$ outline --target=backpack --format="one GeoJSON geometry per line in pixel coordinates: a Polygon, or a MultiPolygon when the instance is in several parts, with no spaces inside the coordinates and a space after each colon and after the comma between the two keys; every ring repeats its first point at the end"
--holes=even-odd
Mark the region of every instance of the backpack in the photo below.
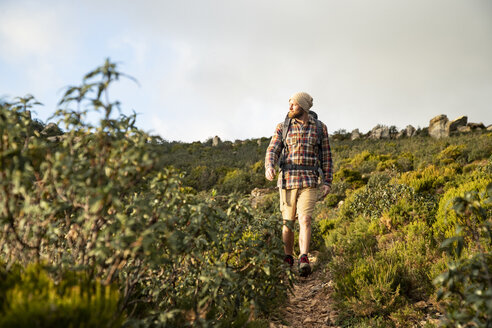
{"type": "Polygon", "coordinates": [[[323,173],[322,170],[322,143],[323,131],[322,124],[320,120],[318,120],[318,115],[314,111],[310,111],[309,114],[311,116],[315,119],[316,125],[316,129],[318,152],[318,166],[311,166],[290,164],[286,164],[286,139],[291,122],[291,118],[289,118],[287,114],[282,127],[282,134],[281,145],[282,149],[281,154],[279,165],[282,172],[282,185],[284,182],[284,170],[311,170],[317,172],[321,177],[323,173]]]}

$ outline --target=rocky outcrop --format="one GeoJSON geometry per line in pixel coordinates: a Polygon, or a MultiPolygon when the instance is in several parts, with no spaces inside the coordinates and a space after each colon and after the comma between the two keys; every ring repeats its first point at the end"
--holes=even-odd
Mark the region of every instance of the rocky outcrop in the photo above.
{"type": "Polygon", "coordinates": [[[381,139],[388,139],[390,138],[390,134],[389,127],[381,125],[378,125],[372,129],[369,134],[369,138],[378,140],[381,139]]]}
{"type": "Polygon", "coordinates": [[[449,135],[449,124],[448,126],[449,121],[446,115],[442,114],[431,119],[429,124],[428,131],[430,136],[437,139],[450,136],[449,135]]]}
{"type": "Polygon", "coordinates": [[[485,125],[482,123],[469,123],[466,125],[472,129],[470,130],[481,130],[485,129],[485,125]]]}
{"type": "Polygon", "coordinates": [[[51,136],[55,136],[62,135],[63,133],[59,127],[54,123],[49,123],[49,124],[44,127],[44,128],[40,133],[41,135],[49,137],[51,136]]]}
{"type": "Polygon", "coordinates": [[[215,136],[214,138],[213,136],[212,145],[213,146],[215,147],[218,146],[221,141],[221,140],[218,136],[215,136]]]}
{"type": "Polygon", "coordinates": [[[468,126],[461,126],[457,128],[457,131],[461,133],[467,133],[472,131],[472,129],[468,126]]]}
{"type": "Polygon", "coordinates": [[[448,123],[448,128],[450,133],[457,131],[459,127],[463,127],[467,125],[468,118],[466,117],[468,116],[462,116],[448,123]]]}
{"type": "Polygon", "coordinates": [[[356,140],[361,138],[361,133],[360,135],[359,129],[356,129],[351,132],[351,140],[356,140]]]}
{"type": "Polygon", "coordinates": [[[416,135],[416,129],[411,125],[407,125],[407,127],[405,129],[406,137],[412,137],[416,135]]]}
{"type": "Polygon", "coordinates": [[[492,124],[488,126],[487,126],[486,130],[488,131],[492,131],[492,124]]]}
{"type": "Polygon", "coordinates": [[[396,134],[395,138],[398,139],[402,138],[403,137],[412,137],[416,135],[416,129],[411,125],[407,125],[407,127],[406,128],[401,130],[396,134]]]}

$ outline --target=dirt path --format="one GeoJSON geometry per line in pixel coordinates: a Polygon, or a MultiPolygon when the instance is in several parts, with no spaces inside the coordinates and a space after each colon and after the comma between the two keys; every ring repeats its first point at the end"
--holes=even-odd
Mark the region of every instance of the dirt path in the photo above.
{"type": "Polygon", "coordinates": [[[310,261],[314,269],[313,273],[309,276],[305,278],[297,276],[298,280],[294,286],[293,294],[289,295],[284,307],[280,312],[280,319],[270,322],[270,328],[297,327],[307,328],[324,327],[338,327],[334,324],[337,316],[333,308],[333,301],[330,296],[333,292],[332,283],[324,270],[323,263],[318,263],[318,254],[315,253],[310,256],[310,261]]]}

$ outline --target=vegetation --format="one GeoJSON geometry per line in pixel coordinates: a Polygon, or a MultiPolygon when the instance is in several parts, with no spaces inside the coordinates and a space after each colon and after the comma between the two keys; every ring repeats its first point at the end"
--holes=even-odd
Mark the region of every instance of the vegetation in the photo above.
{"type": "MultiPolygon", "coordinates": [[[[32,95],[0,103],[0,297],[0,327],[56,326],[165,327],[199,326],[230,327],[266,327],[269,313],[284,301],[294,278],[282,264],[281,223],[276,190],[254,200],[249,195],[254,187],[273,189],[275,183],[264,180],[264,158],[269,139],[222,142],[214,146],[211,139],[203,143],[168,142],[137,129],[135,115],[114,115],[120,104],[109,100],[107,94],[112,83],[123,76],[112,62],[108,62],[86,75],[80,85],[67,88],[53,117],[57,125],[47,125],[31,117],[31,110],[40,105],[32,95]],[[91,125],[86,118],[94,113],[100,116],[99,124],[91,125]]],[[[326,279],[332,279],[339,325],[346,327],[435,327],[440,319],[445,326],[469,326],[486,327],[492,325],[492,260],[491,255],[492,133],[478,131],[436,140],[422,133],[416,137],[388,140],[350,139],[347,131],[339,130],[331,141],[335,170],[332,193],[316,206],[312,248],[326,252],[326,279]]]]}
{"type": "Polygon", "coordinates": [[[240,326],[270,309],[289,286],[290,276],[284,272],[281,253],[280,220],[266,214],[254,212],[247,200],[231,195],[226,199],[211,192],[195,195],[182,182],[182,175],[174,169],[165,165],[169,153],[155,151],[161,144],[135,126],[135,115],[112,118],[113,110],[120,104],[107,100],[107,91],[112,82],[122,76],[108,60],[104,65],[85,76],[81,85],[68,88],[54,117],[66,132],[53,138],[43,133],[42,124],[32,120],[28,110],[36,104],[33,97],[20,98],[11,103],[3,102],[0,108],[0,220],[2,237],[0,242],[2,282],[0,296],[0,326],[8,327],[36,322],[39,327],[68,326],[168,326],[240,326]],[[99,124],[93,127],[85,118],[90,111],[102,115],[99,124]]]}

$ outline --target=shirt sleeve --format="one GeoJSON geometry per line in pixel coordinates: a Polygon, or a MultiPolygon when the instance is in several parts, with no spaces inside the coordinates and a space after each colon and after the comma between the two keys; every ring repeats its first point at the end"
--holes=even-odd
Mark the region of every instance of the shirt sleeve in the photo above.
{"type": "Polygon", "coordinates": [[[329,185],[331,186],[332,182],[333,169],[332,166],[332,158],[330,145],[329,140],[327,128],[325,124],[323,124],[323,128],[322,151],[322,157],[323,163],[322,167],[324,178],[324,184],[329,185]]]}
{"type": "Polygon", "coordinates": [[[265,169],[274,168],[278,164],[278,160],[282,149],[282,128],[283,124],[279,123],[276,128],[266,152],[265,161],[265,169]]]}

